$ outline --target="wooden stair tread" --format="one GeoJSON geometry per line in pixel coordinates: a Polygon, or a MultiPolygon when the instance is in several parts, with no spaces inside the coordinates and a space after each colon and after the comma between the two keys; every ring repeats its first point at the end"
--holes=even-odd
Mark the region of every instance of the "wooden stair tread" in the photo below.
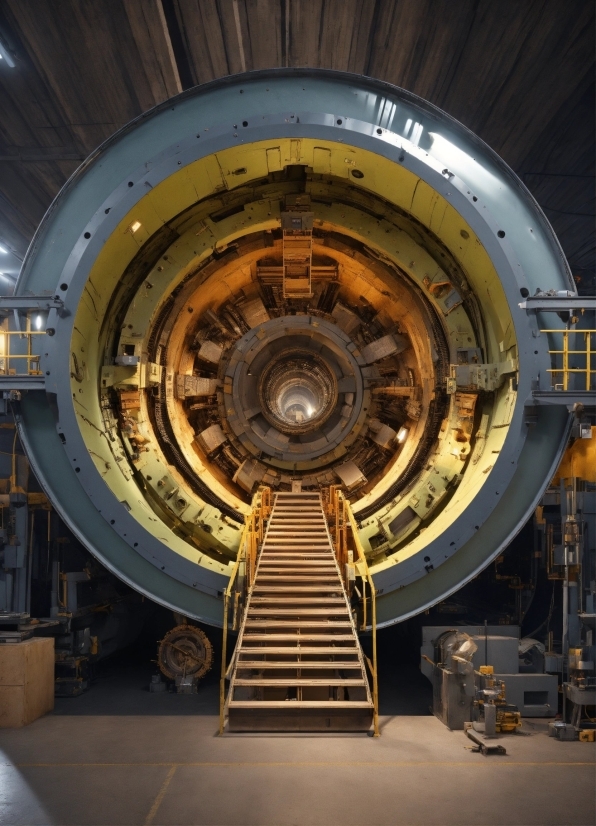
{"type": "Polygon", "coordinates": [[[269,574],[285,574],[289,573],[300,574],[306,571],[313,571],[313,573],[325,573],[329,575],[335,574],[339,582],[339,574],[335,565],[326,563],[314,562],[310,566],[308,561],[304,562],[296,562],[281,560],[277,561],[273,560],[265,563],[263,568],[261,569],[259,564],[259,572],[269,574]]]}
{"type": "Polygon", "coordinates": [[[307,538],[311,535],[327,537],[327,532],[324,523],[317,525],[313,525],[312,520],[309,520],[307,526],[297,526],[283,522],[279,524],[275,523],[271,523],[267,531],[268,538],[280,534],[299,534],[298,538],[302,537],[307,538]]]}
{"type": "Polygon", "coordinates": [[[322,512],[320,508],[318,508],[316,514],[313,514],[313,509],[308,507],[305,503],[303,504],[289,505],[291,504],[276,506],[273,510],[272,516],[297,516],[300,514],[308,514],[314,516],[319,516],[322,512]]]}
{"type": "MultiPolygon", "coordinates": [[[[337,591],[335,595],[326,594],[322,595],[315,595],[307,592],[299,593],[294,593],[294,588],[287,592],[282,592],[278,591],[264,594],[261,597],[260,592],[253,591],[253,595],[251,600],[251,604],[259,603],[264,604],[295,602],[302,604],[313,603],[328,604],[332,606],[338,603],[346,604],[344,596],[337,591]]],[[[317,594],[320,589],[314,589],[317,594]]]]}
{"type": "Polygon", "coordinates": [[[332,558],[333,555],[331,547],[327,541],[321,542],[312,542],[298,543],[290,541],[284,539],[277,542],[273,542],[265,541],[261,554],[272,553],[276,553],[281,551],[297,553],[312,553],[325,554],[332,558]]]}
{"type": "Polygon", "coordinates": [[[328,608],[308,608],[303,606],[278,608],[270,605],[253,607],[252,602],[248,609],[248,616],[254,616],[255,614],[260,616],[285,615],[326,616],[342,614],[348,614],[348,609],[344,601],[341,605],[337,605],[334,609],[328,608]]]}
{"type": "Polygon", "coordinates": [[[267,542],[273,538],[284,537],[287,542],[302,542],[302,544],[315,541],[320,542],[325,542],[329,545],[329,538],[324,531],[314,530],[306,531],[302,530],[298,531],[293,529],[285,531],[278,527],[275,531],[270,528],[267,532],[267,542]]]}
{"type": "Polygon", "coordinates": [[[294,560],[301,564],[312,565],[316,567],[327,566],[332,566],[337,570],[335,559],[330,552],[319,550],[315,551],[299,550],[292,549],[284,550],[280,548],[275,550],[263,550],[258,562],[259,567],[264,561],[268,564],[275,564],[279,561],[283,561],[289,563],[294,560]]]}
{"type": "MultiPolygon", "coordinates": [[[[302,574],[278,576],[274,576],[263,573],[259,576],[259,580],[271,580],[285,582],[302,582],[333,583],[335,584],[339,583],[339,577],[336,570],[333,576],[321,576],[315,575],[309,576],[302,574]]],[[[327,587],[321,584],[315,587],[327,587]]]]}
{"type": "Polygon", "coordinates": [[[264,545],[276,545],[282,543],[286,543],[298,545],[303,545],[313,543],[317,545],[324,544],[331,549],[331,544],[327,535],[317,532],[313,532],[309,534],[299,536],[295,535],[299,532],[302,533],[298,528],[291,531],[281,531],[272,535],[267,534],[265,538],[264,545]]]}
{"type": "Polygon", "coordinates": [[[305,641],[310,643],[315,642],[354,642],[354,638],[352,634],[303,634],[278,633],[260,634],[253,633],[251,634],[245,634],[243,638],[243,644],[247,642],[278,642],[305,641]]]}
{"type": "Polygon", "coordinates": [[[293,560],[302,561],[308,561],[312,559],[315,562],[325,562],[328,564],[334,564],[332,557],[326,550],[324,552],[316,550],[305,551],[287,550],[283,549],[277,550],[270,549],[262,551],[261,562],[265,560],[271,563],[278,561],[289,561],[293,560]]]}
{"type": "Polygon", "coordinates": [[[297,626],[301,628],[352,628],[352,622],[343,622],[340,620],[320,620],[316,622],[312,620],[292,620],[283,618],[278,620],[268,619],[259,620],[247,617],[246,624],[252,627],[269,628],[279,628],[285,626],[293,628],[297,626]]]}
{"type": "Polygon", "coordinates": [[[327,538],[317,539],[316,540],[310,539],[307,541],[300,541],[280,536],[271,540],[266,538],[263,544],[262,553],[270,548],[275,549],[285,548],[293,550],[303,550],[311,547],[319,551],[325,551],[332,555],[333,553],[331,545],[327,538]]]}
{"type": "Polygon", "coordinates": [[[304,708],[347,709],[372,709],[372,704],[366,701],[332,700],[284,700],[280,701],[262,700],[230,700],[228,705],[240,708],[267,709],[282,709],[286,710],[290,707],[304,708]]]}
{"type": "Polygon", "coordinates": [[[263,563],[265,561],[267,567],[283,565],[286,566],[305,566],[318,569],[323,568],[330,568],[337,570],[335,562],[331,560],[327,561],[311,560],[307,559],[303,560],[298,559],[297,561],[285,560],[264,560],[263,559],[259,561],[259,568],[263,563]]]}
{"type": "Polygon", "coordinates": [[[294,655],[303,654],[310,655],[314,654],[329,655],[358,655],[360,651],[355,647],[344,646],[334,647],[330,646],[322,647],[311,646],[299,647],[279,646],[275,647],[259,646],[250,646],[246,647],[242,646],[238,651],[239,655],[247,654],[254,655],[268,654],[283,655],[294,655]]]}
{"type": "Polygon", "coordinates": [[[253,585],[252,594],[259,594],[262,592],[276,594],[283,594],[287,593],[298,594],[308,594],[312,592],[327,591],[337,591],[341,590],[330,585],[253,585]]]}
{"type": "Polygon", "coordinates": [[[330,560],[334,558],[331,548],[328,544],[316,544],[310,543],[300,544],[292,544],[285,541],[277,543],[265,543],[261,552],[261,557],[279,554],[302,556],[310,556],[315,555],[321,557],[328,557],[330,560]]]}
{"type": "Polygon", "coordinates": [[[313,527],[312,522],[308,529],[305,529],[293,526],[289,527],[284,525],[270,526],[267,532],[268,539],[277,538],[280,536],[293,536],[293,541],[306,541],[313,538],[328,540],[328,536],[326,530],[322,527],[313,527]]]}
{"type": "Polygon", "coordinates": [[[293,493],[286,491],[280,491],[275,494],[275,503],[276,505],[282,502],[290,501],[294,500],[299,501],[309,501],[313,503],[313,505],[320,505],[322,501],[320,492],[318,491],[304,491],[293,493]]]}
{"type": "Polygon", "coordinates": [[[302,541],[279,537],[273,540],[266,539],[263,545],[263,552],[269,549],[280,550],[280,549],[297,550],[307,550],[310,548],[320,551],[325,551],[331,554],[332,552],[328,539],[302,541]]]}
{"type": "Polygon", "coordinates": [[[259,562],[259,570],[263,565],[267,572],[271,572],[275,571],[286,572],[293,569],[298,572],[302,569],[313,570],[313,572],[330,571],[337,572],[337,567],[334,562],[330,561],[305,559],[301,560],[281,559],[274,559],[268,560],[266,559],[259,562]]]}
{"type": "Polygon", "coordinates": [[[237,665],[238,670],[249,669],[260,670],[264,671],[276,669],[291,670],[315,670],[319,669],[324,670],[357,670],[361,671],[361,664],[359,660],[351,661],[338,661],[334,662],[328,661],[321,661],[317,662],[313,661],[288,662],[280,661],[248,661],[240,660],[237,665]]]}
{"type": "Polygon", "coordinates": [[[236,686],[251,687],[312,687],[326,686],[363,687],[365,684],[363,679],[344,678],[346,679],[332,677],[326,678],[262,678],[258,677],[250,678],[240,678],[236,677],[234,682],[236,686]]]}

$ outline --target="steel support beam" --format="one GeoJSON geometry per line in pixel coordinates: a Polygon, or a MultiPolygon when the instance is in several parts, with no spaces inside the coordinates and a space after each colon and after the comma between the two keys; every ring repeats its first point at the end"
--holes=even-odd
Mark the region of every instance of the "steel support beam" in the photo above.
{"type": "Polygon", "coordinates": [[[10,295],[6,296],[0,296],[0,311],[33,311],[37,310],[42,311],[47,311],[51,309],[57,309],[59,312],[64,306],[64,302],[57,296],[45,295],[47,296],[31,296],[10,295]]]}
{"type": "Polygon", "coordinates": [[[45,377],[42,375],[24,375],[0,375],[0,390],[4,392],[16,390],[20,391],[29,390],[45,390],[45,377]]]}
{"type": "Polygon", "coordinates": [[[567,311],[573,313],[583,310],[596,310],[596,297],[574,296],[564,297],[539,295],[527,299],[519,304],[520,308],[529,311],[554,312],[557,313],[567,311]]]}
{"type": "Polygon", "coordinates": [[[576,404],[581,404],[585,406],[596,406],[596,392],[587,390],[582,391],[546,390],[535,390],[532,395],[535,402],[539,404],[562,405],[572,408],[576,404]]]}

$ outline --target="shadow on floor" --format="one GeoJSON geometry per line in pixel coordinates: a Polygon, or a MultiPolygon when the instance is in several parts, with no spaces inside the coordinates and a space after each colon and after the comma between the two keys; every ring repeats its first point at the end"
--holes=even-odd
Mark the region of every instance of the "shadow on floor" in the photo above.
{"type": "MultiPolygon", "coordinates": [[[[155,650],[144,646],[134,645],[97,664],[95,678],[89,691],[78,697],[56,699],[54,715],[98,715],[122,716],[137,715],[174,716],[217,715],[219,711],[219,684],[220,664],[216,659],[212,669],[200,683],[196,695],[179,695],[171,692],[149,693],[151,675],[156,673],[155,650]]],[[[432,700],[432,688],[430,682],[420,673],[417,663],[405,658],[392,656],[392,646],[379,646],[379,695],[380,715],[397,715],[420,716],[428,715],[432,700]]],[[[363,640],[365,651],[369,640],[363,640]]]]}
{"type": "Polygon", "coordinates": [[[217,715],[219,706],[219,664],[214,667],[199,684],[198,693],[193,695],[180,695],[170,691],[151,693],[149,687],[151,676],[157,672],[156,664],[133,646],[97,664],[95,677],[89,690],[78,697],[68,698],[56,698],[54,715],[108,715],[112,716],[145,715],[156,716],[217,715]]]}

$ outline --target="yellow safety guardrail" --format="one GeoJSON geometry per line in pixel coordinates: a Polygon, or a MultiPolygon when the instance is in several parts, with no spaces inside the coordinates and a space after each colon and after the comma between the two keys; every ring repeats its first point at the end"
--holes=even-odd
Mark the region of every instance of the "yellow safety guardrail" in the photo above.
{"type": "Polygon", "coordinates": [[[570,329],[547,329],[540,332],[547,334],[557,334],[562,336],[562,349],[552,349],[548,351],[553,359],[553,365],[560,358],[561,366],[554,366],[547,371],[552,375],[554,389],[559,389],[565,391],[569,390],[569,380],[572,375],[585,374],[585,391],[596,390],[596,362],[591,361],[596,358],[596,330],[570,329]],[[570,343],[569,336],[584,336],[584,345],[582,349],[570,349],[570,343]],[[585,358],[585,367],[569,367],[570,357],[585,358]],[[559,375],[561,380],[557,381],[559,375]]]}
{"type": "Polygon", "coordinates": [[[0,328],[0,375],[40,375],[40,353],[34,353],[32,345],[33,336],[46,336],[45,330],[30,330],[30,319],[27,318],[27,329],[23,331],[13,330],[9,330],[0,328]],[[19,339],[26,339],[26,352],[22,353],[11,353],[11,342],[16,335],[19,339]],[[18,360],[17,364],[21,364],[22,360],[26,360],[26,370],[17,372],[16,366],[11,366],[11,362],[18,360]]]}
{"type": "Polygon", "coordinates": [[[228,584],[224,592],[221,675],[220,676],[220,716],[219,735],[223,734],[225,723],[225,683],[229,669],[227,662],[227,643],[230,601],[233,593],[234,597],[232,627],[232,631],[238,628],[238,618],[241,613],[241,602],[245,603],[255,576],[259,550],[264,537],[265,524],[271,512],[271,490],[267,487],[263,487],[258,490],[253,499],[251,511],[246,518],[240,540],[238,554],[232,570],[228,584]],[[244,562],[244,577],[240,580],[238,575],[244,562]]]}
{"type": "Polygon", "coordinates": [[[338,486],[329,486],[328,515],[335,544],[336,556],[346,587],[349,593],[349,566],[354,566],[362,580],[362,619],[361,630],[367,630],[367,606],[366,585],[370,592],[372,649],[372,661],[364,654],[365,659],[371,673],[373,685],[374,723],[374,737],[380,736],[378,717],[378,681],[376,627],[376,591],[364,550],[359,538],[358,527],[349,502],[338,486]]]}

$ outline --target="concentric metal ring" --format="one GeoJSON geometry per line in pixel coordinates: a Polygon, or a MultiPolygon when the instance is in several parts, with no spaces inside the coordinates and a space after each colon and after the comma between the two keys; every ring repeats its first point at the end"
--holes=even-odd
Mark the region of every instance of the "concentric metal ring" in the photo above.
{"type": "Polygon", "coordinates": [[[306,350],[288,349],[277,356],[263,372],[259,381],[259,397],[263,414],[269,422],[283,432],[290,435],[310,432],[322,426],[332,413],[337,402],[338,395],[336,378],[332,370],[323,358],[306,350]]]}

